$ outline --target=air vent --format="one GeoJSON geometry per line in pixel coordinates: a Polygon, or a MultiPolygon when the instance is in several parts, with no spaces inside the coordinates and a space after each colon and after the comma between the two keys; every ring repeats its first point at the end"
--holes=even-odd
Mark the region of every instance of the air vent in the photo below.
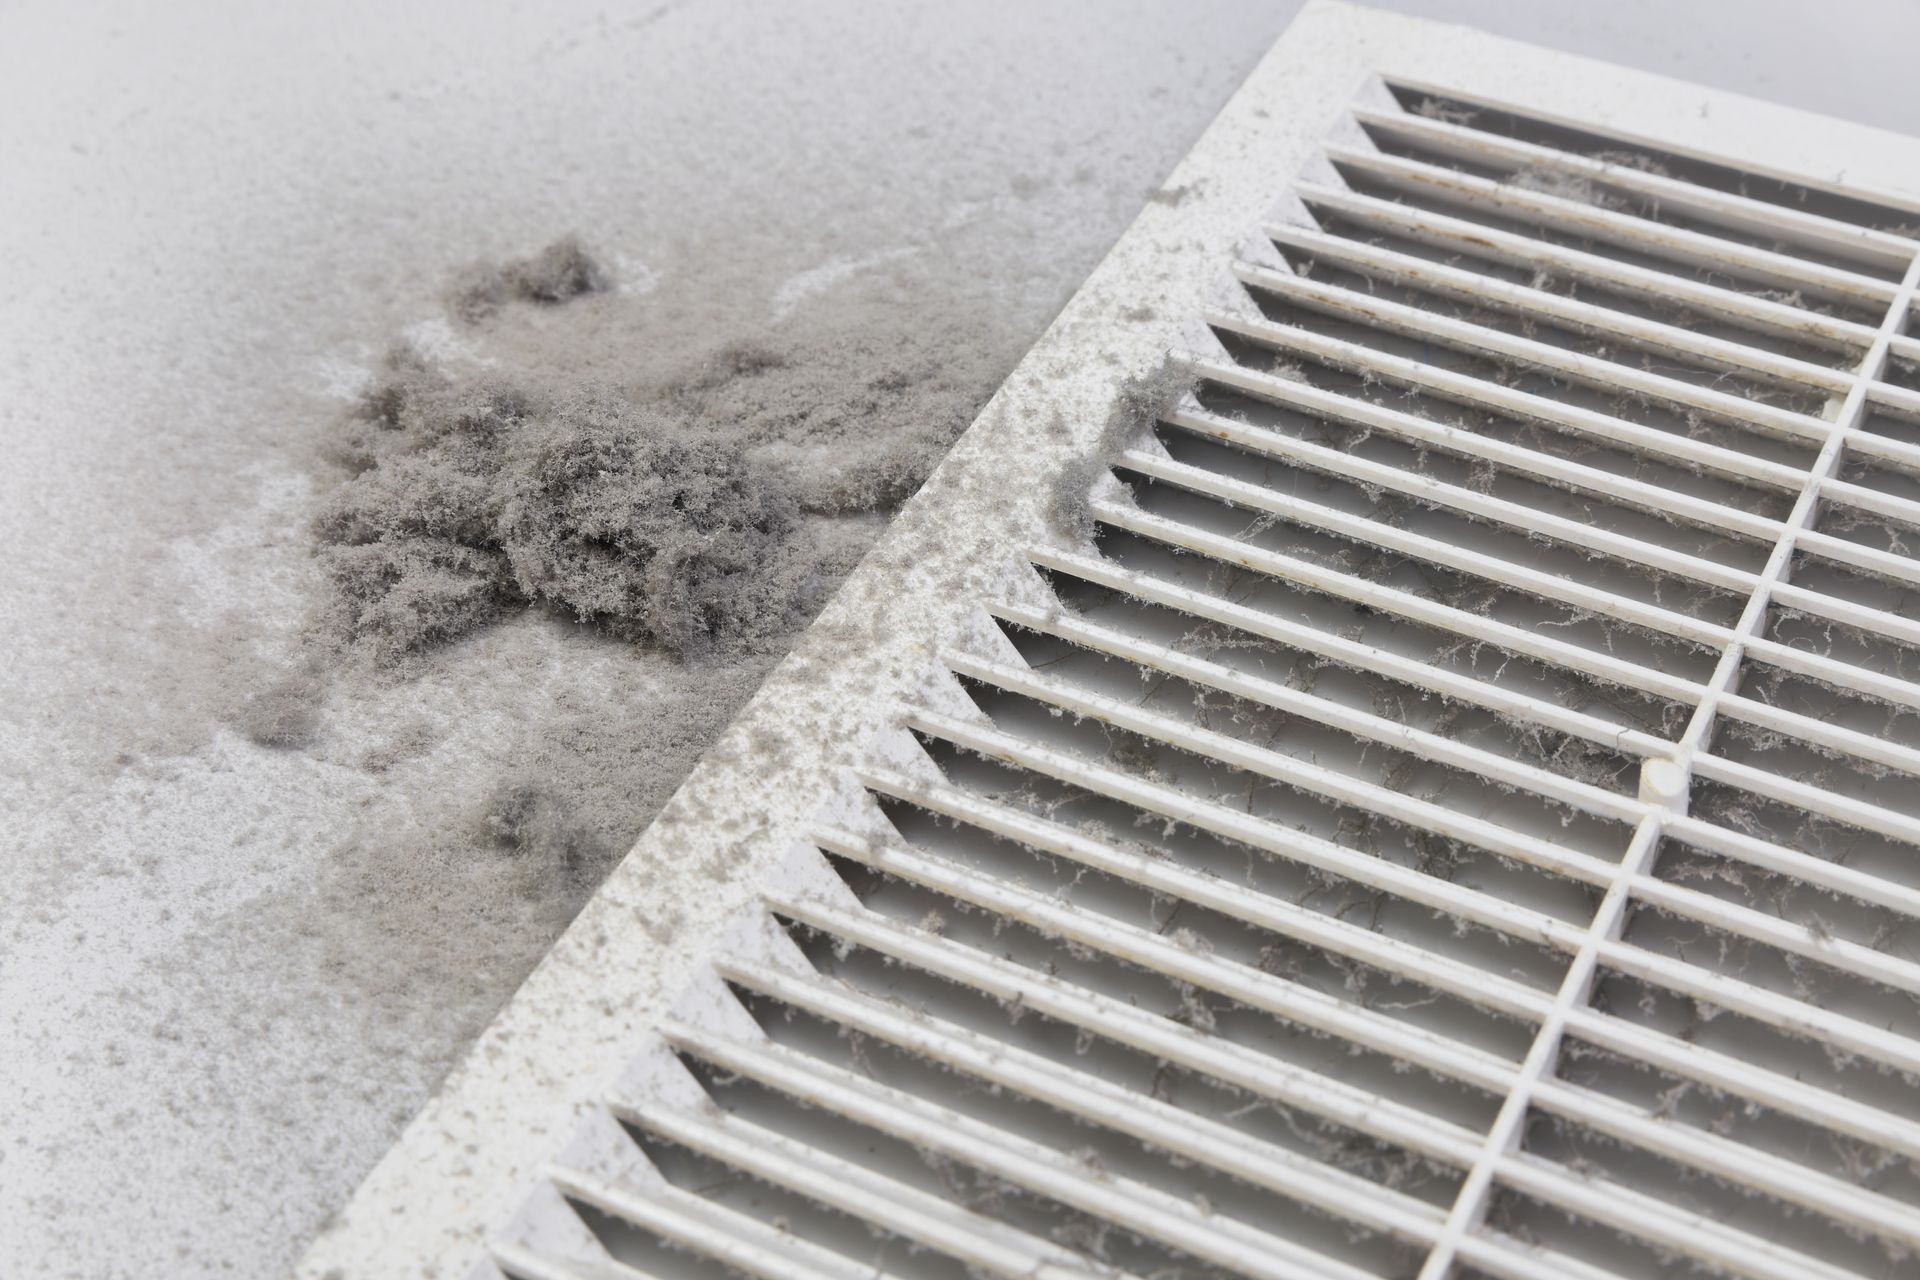
{"type": "Polygon", "coordinates": [[[1920,167],[1916,145],[1429,25],[1317,5],[1275,50],[810,635],[306,1262],[308,1276],[463,1274],[510,1280],[1135,1276],[1867,1279],[1902,1273],[1920,1245],[1920,608],[1920,341],[1909,330],[1920,265],[1920,203],[1865,190],[1920,167]],[[1168,350],[1181,393],[1135,423],[1124,409],[1168,350]],[[1846,162],[1858,183],[1814,177],[1794,138],[1846,162]]]}

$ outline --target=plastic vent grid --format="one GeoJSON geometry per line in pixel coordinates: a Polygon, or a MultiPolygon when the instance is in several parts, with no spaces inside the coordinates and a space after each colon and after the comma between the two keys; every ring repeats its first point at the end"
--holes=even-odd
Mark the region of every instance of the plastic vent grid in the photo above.
{"type": "Polygon", "coordinates": [[[1715,1274],[1792,1279],[1907,1275],[1920,1244],[1920,958],[1920,622],[1920,341],[1908,332],[1920,270],[1920,212],[1903,205],[1390,75],[1371,79],[1315,153],[1259,235],[1191,270],[1229,276],[1177,358],[1191,388],[1124,444],[1092,488],[1093,541],[1034,537],[1004,589],[958,602],[931,680],[888,705],[826,809],[808,804],[798,845],[658,1019],[567,1109],[529,1200],[490,1239],[480,1273],[524,1280],[696,1277],[1614,1277],[1715,1274]]]}

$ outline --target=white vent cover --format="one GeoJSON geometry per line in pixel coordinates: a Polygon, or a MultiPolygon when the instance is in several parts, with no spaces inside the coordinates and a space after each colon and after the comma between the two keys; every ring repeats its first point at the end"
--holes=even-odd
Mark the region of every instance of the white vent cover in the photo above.
{"type": "Polygon", "coordinates": [[[1885,194],[1920,172],[1915,143],[1429,24],[1317,4],[1271,54],[805,640],[306,1260],[304,1276],[669,1277],[1623,1277],[1718,1274],[1789,1279],[1907,1275],[1920,1240],[1920,612],[1920,342],[1909,331],[1920,259],[1920,202],[1885,194]],[[1091,484],[1092,541],[1053,527],[1096,474],[1080,464],[1133,375],[1174,347],[1196,385],[1091,484]]]}

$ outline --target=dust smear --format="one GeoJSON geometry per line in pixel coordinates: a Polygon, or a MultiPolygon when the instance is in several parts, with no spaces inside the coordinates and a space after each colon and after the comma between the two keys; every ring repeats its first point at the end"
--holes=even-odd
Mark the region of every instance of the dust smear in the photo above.
{"type": "Polygon", "coordinates": [[[340,756],[344,740],[361,744],[343,764],[376,777],[386,801],[336,847],[319,882],[268,906],[259,927],[287,927],[301,970],[355,1017],[354,1040],[407,1058],[423,1083],[436,1079],[541,956],[1004,378],[1031,319],[955,303],[930,320],[906,266],[811,297],[775,323],[763,301],[750,318],[685,297],[628,297],[589,250],[567,239],[524,261],[474,270],[451,285],[447,309],[473,360],[397,343],[326,439],[317,512],[309,525],[323,592],[302,666],[269,675],[243,697],[229,723],[258,745],[340,756]],[[493,689],[483,714],[462,709],[468,681],[493,689]],[[367,707],[414,705],[382,722],[367,707]]]}

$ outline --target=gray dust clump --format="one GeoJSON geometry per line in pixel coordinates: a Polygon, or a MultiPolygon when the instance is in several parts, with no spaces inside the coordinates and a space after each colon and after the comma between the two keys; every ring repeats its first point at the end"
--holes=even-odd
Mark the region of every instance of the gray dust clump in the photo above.
{"type": "Polygon", "coordinates": [[[507,451],[496,494],[499,536],[518,592],[528,600],[553,604],[620,637],[652,642],[684,656],[732,646],[788,629],[793,603],[779,568],[793,533],[792,502],[757,472],[738,451],[704,432],[602,392],[570,397],[546,411],[537,430],[522,430],[507,451]]]}
{"type": "Polygon", "coordinates": [[[536,393],[490,376],[465,383],[434,374],[402,351],[347,423],[340,453],[353,473],[342,481],[314,523],[324,567],[337,592],[332,621],[342,636],[389,665],[426,646],[450,640],[515,609],[542,605],[617,637],[664,647],[683,656],[740,646],[789,628],[793,603],[782,569],[794,531],[793,502],[722,436],[672,416],[666,404],[638,402],[605,388],[536,393]]]}
{"type": "MultiPolygon", "coordinates": [[[[878,530],[876,521],[914,493],[1004,375],[1005,354],[983,348],[966,315],[924,319],[913,339],[896,326],[912,299],[883,296],[686,352],[648,348],[569,377],[549,345],[517,375],[490,369],[457,376],[404,346],[397,348],[336,431],[330,452],[342,473],[312,526],[333,592],[328,627],[337,640],[391,667],[526,608],[544,609],[619,639],[698,659],[778,647],[808,619],[878,530]]],[[[547,278],[522,262],[493,273],[493,278],[547,278]]],[[[578,249],[564,242],[527,262],[563,261],[578,249]]],[[[618,331],[621,316],[602,310],[591,318],[618,331]]],[[[504,314],[494,336],[513,337],[504,314]]]]}
{"type": "Polygon", "coordinates": [[[1056,530],[1079,541],[1091,540],[1095,529],[1090,503],[1094,486],[1115,455],[1148,433],[1159,419],[1174,407],[1193,385],[1194,377],[1184,365],[1169,358],[1152,370],[1126,378],[1093,446],[1062,469],[1054,481],[1047,508],[1047,518],[1056,530]]]}
{"type": "Polygon", "coordinates": [[[564,237],[532,257],[495,265],[478,265],[470,269],[456,287],[450,299],[457,314],[471,323],[485,318],[510,301],[552,305],[609,288],[611,281],[608,273],[575,236],[564,237]]]}

